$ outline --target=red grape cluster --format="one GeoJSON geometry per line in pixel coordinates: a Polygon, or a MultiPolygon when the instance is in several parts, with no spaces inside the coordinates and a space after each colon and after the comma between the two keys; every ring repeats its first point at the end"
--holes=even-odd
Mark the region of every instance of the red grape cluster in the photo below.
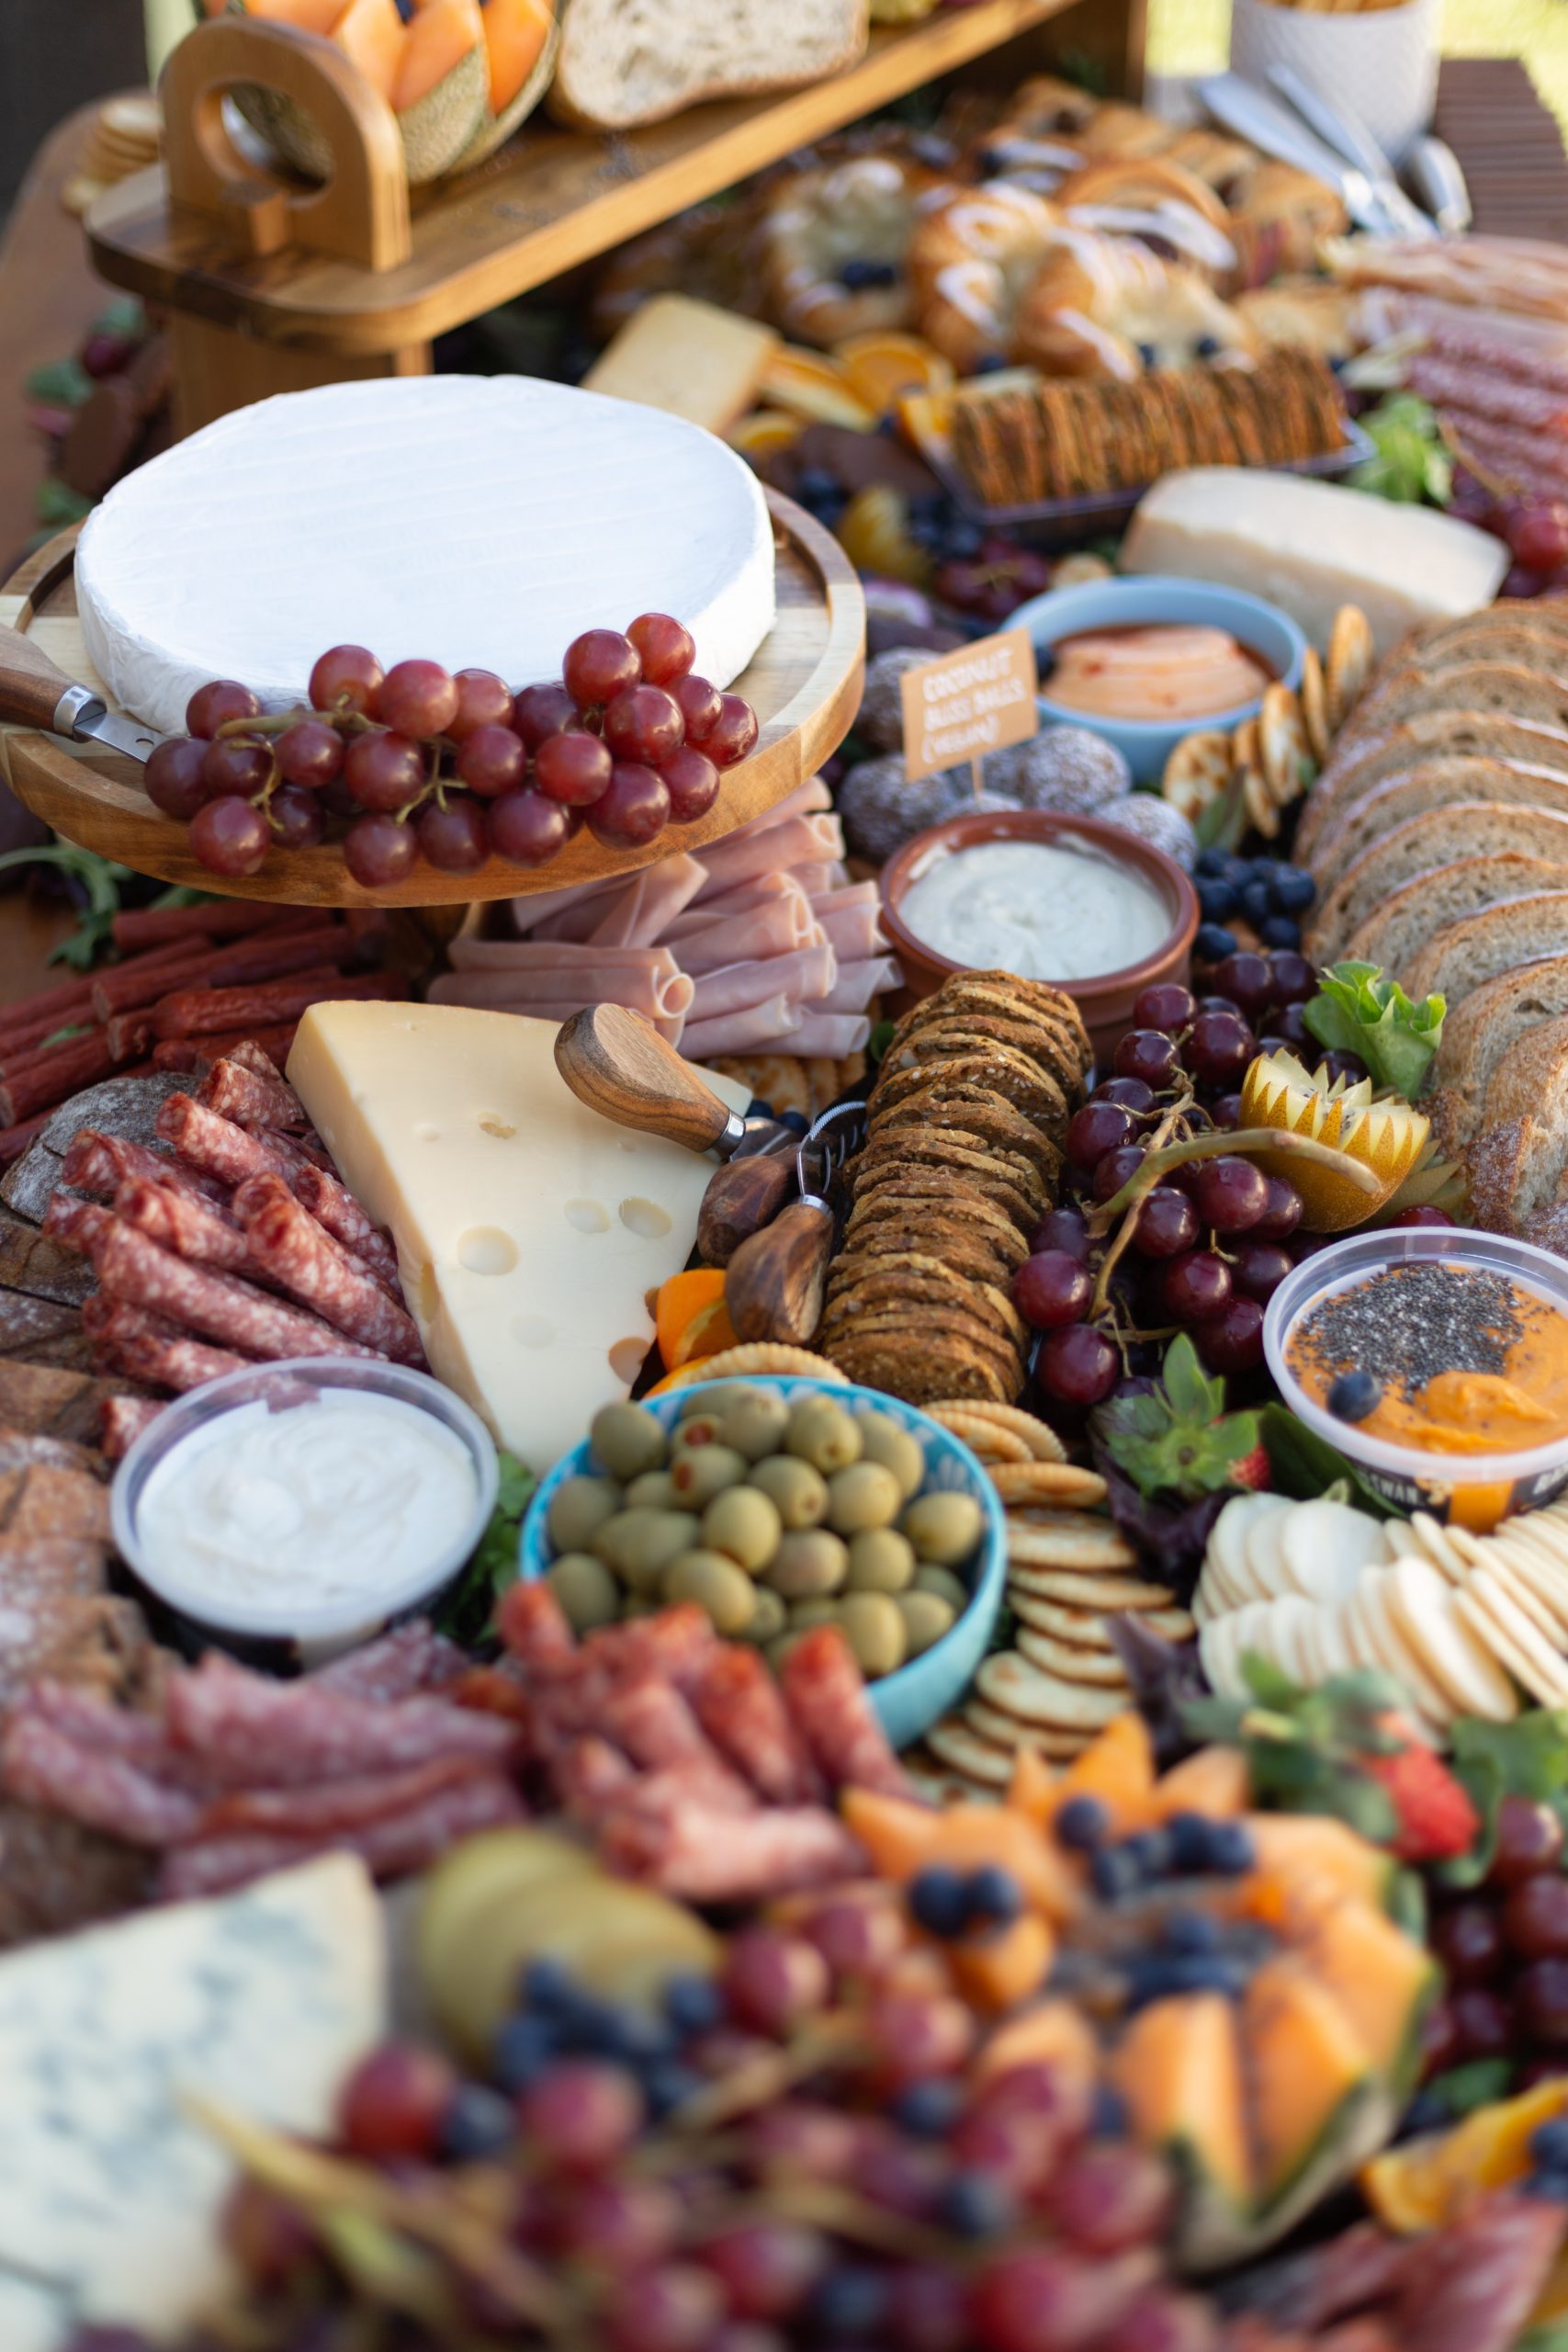
{"type": "Polygon", "coordinates": [[[347,820],[341,849],[351,876],[369,889],[402,881],[422,856],[442,873],[473,874],[494,854],[530,867],[552,858],[584,821],[605,846],[628,849],[651,842],[667,824],[693,822],[714,806],[721,770],[748,756],[760,732],[751,707],[693,673],[694,639],[678,620],[649,613],[626,630],[591,629],[568,647],[561,682],[512,691],[495,673],[473,668],[452,674],[433,661],[405,660],[386,673],[366,648],[341,645],[320,657],[310,678],[310,707],[269,718],[249,687],[224,680],[198,688],[186,708],[187,735],[161,742],[145,767],[146,790],[156,808],[188,826],[193,854],[209,871],[235,877],[258,873],[272,847],[311,848],[325,839],[330,817],[347,820]]]}
{"type": "Polygon", "coordinates": [[[1514,599],[1568,593],[1568,503],[1498,495],[1462,468],[1456,470],[1449,511],[1497,537],[1507,548],[1513,562],[1499,594],[1514,599]]]}
{"type": "MultiPolygon", "coordinates": [[[[1115,1047],[1113,1069],[1067,1125],[1064,1187],[1077,1195],[1044,1217],[1012,1285],[1013,1301],[1027,1322],[1043,1334],[1033,1377],[1046,1400],[1084,1410],[1108,1398],[1137,1343],[1189,1327],[1211,1371],[1248,1373],[1261,1364],[1264,1305],[1293,1263],[1285,1246],[1301,1220],[1302,1204],[1293,1188],[1235,1152],[1174,1163],[1125,1213],[1125,1234],[1103,1232],[1101,1212],[1139,1172],[1148,1153],[1237,1126],[1244,1073],[1258,1051],[1309,1043],[1300,1009],[1316,987],[1313,967],[1297,953],[1281,951],[1269,956],[1237,951],[1213,968],[1214,993],[1201,997],[1173,982],[1144,989],[1132,1009],[1134,1024],[1115,1047]],[[1109,1284],[1100,1279],[1107,1251],[1120,1242],[1109,1284]],[[1259,1038],[1254,1026],[1267,1017],[1269,1030],[1259,1038]]],[[[1360,1071],[1352,1056],[1329,1057],[1330,1065],[1360,1071]]]]}
{"type": "Polygon", "coordinates": [[[1424,2030],[1425,2073],[1428,2080],[1458,2065],[1482,2061],[1512,2060],[1517,2068],[1515,2087],[1524,2089],[1543,2077],[1568,2074],[1568,1877],[1563,1874],[1563,1830],[1551,1810],[1511,1794],[1500,1804],[1494,1860],[1483,1885],[1437,1911],[1428,1940],[1447,1976],[1446,1996],[1429,2011],[1424,2030]]]}

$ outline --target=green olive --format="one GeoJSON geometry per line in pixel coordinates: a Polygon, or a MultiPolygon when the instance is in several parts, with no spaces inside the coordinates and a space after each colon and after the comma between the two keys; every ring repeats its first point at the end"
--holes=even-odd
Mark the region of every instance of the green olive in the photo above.
{"type": "Polygon", "coordinates": [[[913,1582],[916,1566],[914,1552],[907,1538],[889,1526],[859,1531],[849,1539],[848,1591],[874,1591],[896,1594],[905,1591],[913,1582]]]}
{"type": "Polygon", "coordinates": [[[597,1532],[592,1546],[596,1555],[634,1590],[645,1594],[657,1589],[663,1569],[682,1551],[694,1547],[699,1539],[699,1522],[693,1513],[642,1509],[620,1512],[597,1532]]]}
{"type": "Polygon", "coordinates": [[[985,1523],[981,1506],[975,1497],[952,1491],[935,1491],[920,1497],[906,1508],[899,1523],[921,1560],[952,1568],[969,1557],[978,1544],[985,1523]]]}
{"type": "Polygon", "coordinates": [[[678,1425],[671,1442],[671,1463],[685,1452],[702,1449],[718,1442],[720,1424],[716,1415],[694,1414],[678,1425]]]}
{"type": "Polygon", "coordinates": [[[722,1442],[741,1453],[750,1463],[775,1453],[783,1444],[789,1416],[788,1405],[777,1390],[750,1390],[729,1407],[721,1419],[722,1442]]]}
{"type": "Polygon", "coordinates": [[[922,1563],[917,1566],[911,1589],[945,1600],[956,1616],[967,1606],[970,1596],[962,1580],[947,1568],[930,1563],[922,1563]]]}
{"type": "Polygon", "coordinates": [[[773,1556],[783,1532],[779,1513],[766,1495],[749,1486],[733,1486],[716,1496],[707,1504],[702,1521],[704,1544],[726,1554],[751,1574],[759,1573],[773,1556]]]}
{"type": "Polygon", "coordinates": [[[840,1612],[838,1601],[826,1598],[807,1598],[792,1602],[788,1607],[787,1617],[792,1629],[803,1631],[813,1625],[825,1623],[837,1622],[840,1612]]]}
{"type": "Polygon", "coordinates": [[[956,1621],[957,1612],[949,1601],[933,1592],[912,1589],[896,1595],[896,1604],[904,1621],[909,1657],[918,1657],[932,1646],[949,1631],[956,1621]]]}
{"type": "Polygon", "coordinates": [[[897,1515],[902,1498],[895,1475],[882,1464],[863,1460],[833,1474],[829,1482],[829,1523],[836,1532],[848,1537],[864,1531],[889,1527],[897,1515]]]}
{"type": "Polygon", "coordinates": [[[751,1464],[747,1483],[767,1495],[775,1506],[785,1532],[819,1525],[828,1514],[829,1488],[820,1473],[807,1463],[789,1454],[772,1454],[751,1464]]]}
{"type": "Polygon", "coordinates": [[[847,1595],[840,1606],[839,1618],[864,1677],[873,1679],[895,1671],[904,1661],[908,1652],[908,1636],[904,1619],[895,1600],[883,1592],[863,1592],[847,1595]]]}
{"type": "Polygon", "coordinates": [[[753,1584],[754,1608],[752,1616],[743,1629],[743,1639],[759,1645],[765,1645],[784,1630],[788,1623],[788,1611],[783,1598],[765,1583],[753,1584]]]}
{"type": "Polygon", "coordinates": [[[704,1610],[718,1633],[728,1636],[741,1633],[750,1623],[755,1606],[755,1589],[749,1576],[724,1555],[700,1547],[683,1552],[665,1567],[660,1589],[666,1603],[694,1602],[704,1610]]]}
{"type": "Polygon", "coordinates": [[[614,1477],[624,1481],[665,1465],[668,1443],[661,1425],[654,1414],[643,1407],[618,1401],[602,1408],[591,1423],[590,1439],[592,1454],[614,1477]]]}
{"type": "Polygon", "coordinates": [[[649,1508],[664,1510],[678,1507],[676,1493],[670,1471],[656,1470],[644,1473],[630,1482],[625,1491],[624,1507],[627,1509],[649,1508]]]}
{"type": "Polygon", "coordinates": [[[558,1553],[589,1548],[599,1528],[624,1507],[621,1490],[612,1480],[579,1476],[565,1479],[552,1496],[546,1522],[552,1547],[558,1553]]]}
{"type": "Polygon", "coordinates": [[[918,1439],[886,1414],[873,1411],[857,1416],[865,1457],[889,1469],[898,1482],[902,1500],[907,1501],[919,1493],[926,1474],[925,1453],[918,1439]]]}
{"type": "Polygon", "coordinates": [[[716,1496],[739,1483],[747,1476],[748,1464],[742,1454],[727,1444],[716,1442],[677,1451],[670,1475],[673,1487],[676,1507],[700,1510],[716,1496]]]}
{"type": "Polygon", "coordinates": [[[547,1580],[574,1631],[581,1634],[617,1620],[621,1612],[623,1591],[610,1569],[597,1557],[585,1552],[568,1552],[554,1560],[547,1573],[547,1580]]]}
{"type": "Polygon", "coordinates": [[[798,1399],[791,1408],[784,1450],[808,1462],[826,1476],[858,1461],[863,1451],[859,1426],[845,1409],[824,1394],[814,1393],[798,1399]]]}
{"type": "Polygon", "coordinates": [[[765,1572],[767,1583],[790,1600],[813,1598],[838,1591],[844,1583],[848,1563],[847,1548],[840,1538],[822,1529],[796,1531],[783,1536],[765,1572]]]}
{"type": "Polygon", "coordinates": [[[721,1382],[705,1388],[701,1396],[688,1398],[678,1408],[678,1418],[682,1422],[695,1418],[720,1419],[739,1402],[755,1396],[758,1392],[749,1385],[721,1382]]]}

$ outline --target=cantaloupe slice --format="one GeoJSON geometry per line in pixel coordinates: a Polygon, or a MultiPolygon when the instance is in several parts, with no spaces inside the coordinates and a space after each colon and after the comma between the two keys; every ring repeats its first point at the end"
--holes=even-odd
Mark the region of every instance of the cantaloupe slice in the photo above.
{"type": "Polygon", "coordinates": [[[1395,1868],[1389,1856],[1344,1824],[1325,1815],[1250,1815],[1245,1822],[1254,1848],[1259,1875],[1277,1880],[1289,1897],[1320,1902],[1334,1894],[1359,1900],[1376,1908],[1384,1907],[1395,1868]]]}
{"type": "Polygon", "coordinates": [[[951,1945],[947,1955],[957,1984],[972,2004],[991,2014],[1011,2009],[1039,1992],[1053,1959],[1055,1939],[1046,1920],[1037,1912],[1029,1911],[993,1934],[951,1945]]]}
{"type": "Polygon", "coordinates": [[[343,49],[378,93],[391,104],[402,58],[406,33],[395,0],[348,0],[348,6],[340,7],[332,30],[335,45],[343,49]]]}
{"type": "Polygon", "coordinates": [[[1049,1822],[1055,1809],[1055,1776],[1049,1762],[1033,1747],[1022,1747],[1018,1748],[1005,1802],[1009,1808],[1043,1826],[1049,1822]]]}
{"type": "Polygon", "coordinates": [[[1427,1951],[1404,1933],[1384,1913],[1352,1898],[1334,1905],[1321,1916],[1300,1948],[1319,1982],[1331,1993],[1385,2080],[1403,2086],[1416,2062],[1418,2029],[1423,2013],[1438,1987],[1438,1971],[1427,1951]]]}
{"type": "Polygon", "coordinates": [[[1216,2199],[1240,2220],[1250,2201],[1253,2166],[1247,2131],[1240,2038],[1235,2012],[1228,1999],[1216,1992],[1156,2000],[1134,2015],[1111,2059],[1111,2078],[1126,2104],[1139,2140],[1168,2154],[1189,2184],[1189,2196],[1207,2203],[1216,2199]]]}
{"type": "Polygon", "coordinates": [[[1147,1825],[1156,1779],[1153,1747],[1146,1723],[1141,1713],[1130,1706],[1108,1724],[1055,1782],[1054,1791],[1055,1811],[1076,1796],[1093,1795],[1108,1806],[1113,1834],[1124,1837],[1147,1825]]]}
{"type": "Polygon", "coordinates": [[[1097,2035],[1084,2010],[1076,2003],[1055,1997],[1039,2001],[1001,2024],[983,2046],[975,2063],[976,2075],[982,2079],[1024,2066],[1043,2065],[1055,2070],[1087,2099],[1100,2083],[1101,2062],[1097,2035]]]}
{"type": "Polygon", "coordinates": [[[392,97],[395,111],[406,115],[457,72],[476,49],[483,55],[486,40],[479,0],[423,0],[404,29],[404,46],[392,97]]]}
{"type": "Polygon", "coordinates": [[[1360,2185],[1375,2214],[1389,2228],[1409,2235],[1437,2228],[1452,2220],[1483,2195],[1517,2183],[1531,2171],[1530,2140],[1540,2125],[1568,2111],[1568,2080],[1553,2078],[1509,2100],[1489,2103],[1445,2132],[1422,2135],[1382,2154],[1361,2168],[1360,2185]]]}
{"type": "Polygon", "coordinates": [[[1217,1746],[1199,1750],[1163,1774],[1153,1791],[1151,1808],[1154,1819],[1163,1824],[1180,1812],[1193,1812],[1213,1819],[1234,1818],[1245,1813],[1250,1801],[1250,1776],[1246,1756],[1239,1748],[1217,1746]]]}
{"type": "Polygon", "coordinates": [[[473,141],[488,113],[489,68],[479,0],[416,0],[416,11],[408,26],[391,100],[402,132],[410,185],[423,185],[451,169],[473,141]]]}
{"type": "Polygon", "coordinates": [[[554,0],[483,0],[483,27],[488,60],[490,105],[492,114],[500,117],[522,89],[544,52],[555,22],[554,0]]]}
{"type": "Polygon", "coordinates": [[[207,13],[213,16],[230,13],[250,16],[266,21],[281,23],[323,36],[330,36],[344,6],[344,0],[206,0],[207,13]]]}
{"type": "Polygon", "coordinates": [[[997,1863],[1018,1880],[1029,1905],[1058,1925],[1072,1917],[1080,1905],[1078,1892],[1065,1860],[1030,1821],[1002,1806],[960,1804],[940,1811],[852,1787],[840,1797],[840,1810],[847,1825],[864,1846],[880,1873],[903,1883],[927,1866],[940,1864],[964,1870],[997,1863]]]}
{"type": "Polygon", "coordinates": [[[1298,1959],[1283,1954],[1258,1969],[1247,1988],[1242,2012],[1247,2078],[1257,2160],[1256,2182],[1259,2202],[1266,2206],[1285,2193],[1311,2165],[1339,2125],[1342,2109],[1371,2082],[1373,2060],[1336,1996],[1298,1959]]]}

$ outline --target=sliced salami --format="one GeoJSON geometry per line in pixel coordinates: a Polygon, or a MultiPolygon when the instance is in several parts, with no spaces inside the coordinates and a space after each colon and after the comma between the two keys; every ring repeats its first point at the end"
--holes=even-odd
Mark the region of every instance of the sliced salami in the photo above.
{"type": "Polygon", "coordinates": [[[1568,435],[1568,390],[1519,381],[1481,367],[1436,356],[1417,354],[1404,369],[1407,387],[1436,405],[1558,437],[1568,435]]]}
{"type": "Polygon", "coordinates": [[[201,1202],[143,1178],[132,1178],[122,1183],[114,1195],[114,1214],[164,1248],[187,1260],[230,1272],[243,1269],[248,1261],[247,1239],[231,1219],[201,1202]]]}
{"type": "Polygon", "coordinates": [[[517,1659],[529,1678],[553,1679],[576,1661],[579,1649],[575,1634],[553,1590],[542,1581],[513,1583],[503,1597],[499,1612],[499,1630],[507,1650],[517,1659]]]}
{"type": "Polygon", "coordinates": [[[706,1903],[742,1902],[833,1883],[863,1869],[863,1857],[855,1840],[833,1814],[820,1807],[762,1810],[742,1815],[719,1811],[695,1799],[685,1799],[656,1815],[616,1807],[607,1818],[600,1846],[604,1859],[614,1867],[682,1900],[706,1903]]]}
{"type": "Polygon", "coordinates": [[[836,1624],[811,1627],[785,1657],[779,1675],[787,1706],[817,1765],[833,1789],[853,1785],[900,1797],[915,1793],[871,1706],[861,1673],[846,1637],[836,1624]]]}
{"type": "Polygon", "coordinates": [[[1422,2240],[1420,2259],[1412,2261],[1389,2330],[1396,2343],[1413,2352],[1507,2352],[1517,2341],[1540,2297],[1563,2238],[1565,2216],[1562,2204],[1546,2199],[1495,2195],[1461,2220],[1422,2240]]]}
{"type": "Polygon", "coordinates": [[[393,1701],[455,1681],[468,1670],[468,1662],[462,1651],[422,1618],[395,1628],[362,1647],[348,1651],[316,1670],[309,1679],[313,1685],[371,1701],[393,1701]]]}
{"type": "Polygon", "coordinates": [[[231,1374],[255,1369],[254,1360],[209,1344],[124,1301],[108,1299],[106,1310],[94,1317],[94,1330],[121,1373],[129,1377],[184,1393],[231,1374]]]}
{"type": "Polygon", "coordinates": [[[293,1836],[323,1836],[357,1828],[398,1814],[465,1780],[491,1769],[482,1758],[462,1756],[434,1758],[422,1765],[287,1788],[245,1790],[224,1794],[208,1808],[199,1826],[202,1838],[239,1830],[261,1829],[293,1836]]]}
{"type": "Polygon", "coordinates": [[[271,1172],[289,1180],[299,1161],[283,1148],[282,1138],[264,1139],[205,1107],[187,1093],[175,1093],[161,1105],[155,1121],[157,1132],[190,1166],[229,1186],[236,1186],[257,1173],[271,1172]]]}
{"type": "Polygon", "coordinates": [[[236,1058],[223,1057],[211,1067],[197,1091],[197,1101],[220,1114],[243,1123],[252,1127],[303,1131],[310,1123],[296,1091],[279,1076],[261,1074],[236,1058]]]}
{"type": "Polygon", "coordinates": [[[191,1265],[113,1217],[93,1238],[89,1253],[104,1289],[225,1345],[263,1359],[348,1354],[374,1355],[378,1352],[351,1340],[318,1318],[267,1295],[234,1277],[191,1265]]]}
{"type": "Polygon", "coordinates": [[[226,1186],[179,1164],[175,1159],[120,1136],[84,1128],[74,1136],[65,1154],[62,1171],[64,1182],[74,1189],[111,1198],[123,1182],[143,1180],[207,1204],[220,1212],[227,1206],[226,1186]]]}
{"type": "Polygon", "coordinates": [[[795,1805],[820,1800],[826,1792],[802,1736],[791,1718],[777,1681],[759,1653],[737,1644],[727,1644],[714,1652],[696,1683],[693,1702],[699,1723],[721,1753],[774,1804],[795,1805]]]}
{"type": "Polygon", "coordinates": [[[720,1640],[705,1612],[694,1603],[682,1603],[646,1617],[603,1628],[591,1636],[584,1649],[595,1666],[620,1678],[647,1673],[667,1679],[686,1696],[694,1690],[720,1640]]]}
{"type": "Polygon", "coordinates": [[[309,1838],[255,1831],[197,1840],[168,1856],[159,1877],[159,1894],[167,1900],[218,1894],[326,1850],[356,1852],[378,1880],[400,1877],[430,1866],[455,1841],[481,1830],[519,1822],[526,1811],[514,1786],[496,1772],[480,1771],[394,1816],[378,1820],[353,1830],[309,1838]]]}
{"type": "Polygon", "coordinates": [[[339,1179],[328,1171],[309,1164],[297,1169],[290,1181],[297,1198],[339,1243],[367,1263],[395,1292],[398,1283],[397,1253],[339,1179]]]}
{"type": "Polygon", "coordinates": [[[137,1844],[157,1847],[171,1845],[192,1835],[201,1817],[201,1804],[192,1794],[162,1784],[129,1758],[83,1745],[25,1707],[14,1716],[0,1745],[0,1770],[6,1792],[22,1802],[52,1809],[84,1825],[137,1844]]]}
{"type": "Polygon", "coordinates": [[[422,1764],[435,1758],[464,1756],[501,1764],[518,1750],[518,1726],[502,1718],[454,1707],[437,1697],[418,1695],[384,1704],[306,1681],[277,1683],[210,1652],[197,1669],[172,1680],[165,1703],[175,1745],[205,1758],[218,1775],[232,1787],[288,1786],[422,1764]]]}
{"type": "Polygon", "coordinates": [[[99,1427],[101,1450],[109,1462],[121,1461],[139,1437],[167,1408],[164,1404],[154,1399],[113,1396],[104,1398],[99,1405],[99,1427]]]}
{"type": "Polygon", "coordinates": [[[116,1221],[109,1211],[93,1203],[74,1199],[70,1193],[61,1191],[52,1194],[46,1210],[41,1229],[46,1238],[80,1254],[88,1256],[96,1240],[116,1221]]]}
{"type": "Polygon", "coordinates": [[[639,1770],[652,1773],[667,1766],[694,1763],[718,1768],[724,1761],[685,1698],[671,1683],[650,1672],[613,1688],[602,1706],[601,1722],[604,1735],[618,1746],[639,1770]]]}
{"type": "Polygon", "coordinates": [[[637,1777],[631,1762],[605,1739],[591,1733],[564,1743],[551,1761],[551,1777],[555,1792],[567,1812],[579,1822],[590,1826],[596,1825],[609,1807],[628,1791],[637,1777]]]}
{"type": "Polygon", "coordinates": [[[401,1363],[423,1365],[424,1358],[416,1325],[369,1272],[335,1240],[300,1203],[282,1178],[265,1174],[250,1179],[235,1193],[234,1207],[243,1225],[245,1243],[254,1267],[347,1336],[401,1363]]]}

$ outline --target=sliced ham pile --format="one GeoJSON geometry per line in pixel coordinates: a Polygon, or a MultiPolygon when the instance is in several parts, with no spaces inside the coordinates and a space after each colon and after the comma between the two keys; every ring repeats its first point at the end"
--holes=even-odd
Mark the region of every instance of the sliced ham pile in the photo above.
{"type": "MultiPolygon", "coordinates": [[[[517,1719],[467,1703],[470,1672],[461,1654],[422,1623],[398,1631],[299,1681],[276,1681],[211,1652],[194,1668],[174,1668],[163,1679],[156,1710],[130,1711],[72,1684],[41,1679],[28,1689],[9,1719],[0,1748],[0,1770],[8,1797],[162,1855],[157,1891],[170,1900],[220,1893],[333,1848],[353,1849],[382,1879],[428,1867],[456,1838],[525,1816],[513,1772],[523,1734],[517,1719]]],[[[491,1678],[480,1670],[479,1698],[489,1701],[491,1678]]]]}
{"type": "Polygon", "coordinates": [[[564,1808],[592,1837],[605,1865],[678,1897],[703,1903],[740,1902],[835,1882],[864,1869],[860,1847],[827,1803],[837,1789],[852,1783],[910,1798],[915,1794],[872,1709],[855,1658],[837,1626],[813,1627],[792,1650],[776,1679],[757,1651],[720,1640],[703,1611],[688,1604],[599,1630],[580,1645],[547,1585],[534,1582],[512,1587],[500,1613],[509,1660],[527,1692],[529,1751],[564,1808]]]}
{"type": "MultiPolygon", "coordinates": [[[[367,1355],[421,1366],[424,1361],[417,1329],[402,1304],[394,1251],[338,1179],[298,1099],[268,1056],[253,1041],[241,1041],[209,1066],[196,1092],[172,1093],[159,1108],[155,1128],[171,1155],[88,1127],[75,1135],[62,1166],[65,1187],[51,1197],[42,1227],[48,1237],[90,1259],[100,1285],[81,1308],[100,1369],[178,1393],[260,1363],[305,1356],[367,1355]]],[[[118,1459],[161,1408],[152,1400],[110,1397],[105,1404],[104,1451],[118,1459]]]]}
{"type": "Polygon", "coordinates": [[[867,1007],[900,978],[881,929],[877,885],[848,880],[841,828],[822,779],[813,777],[767,815],[703,852],[671,856],[633,877],[513,901],[513,918],[524,937],[505,941],[454,940],[448,952],[454,969],[429,989],[432,1001],[514,1012],[558,1023],[592,1002],[612,1001],[643,1013],[691,1060],[764,1051],[837,1058],[863,1051],[871,1031],[867,1007]]]}

